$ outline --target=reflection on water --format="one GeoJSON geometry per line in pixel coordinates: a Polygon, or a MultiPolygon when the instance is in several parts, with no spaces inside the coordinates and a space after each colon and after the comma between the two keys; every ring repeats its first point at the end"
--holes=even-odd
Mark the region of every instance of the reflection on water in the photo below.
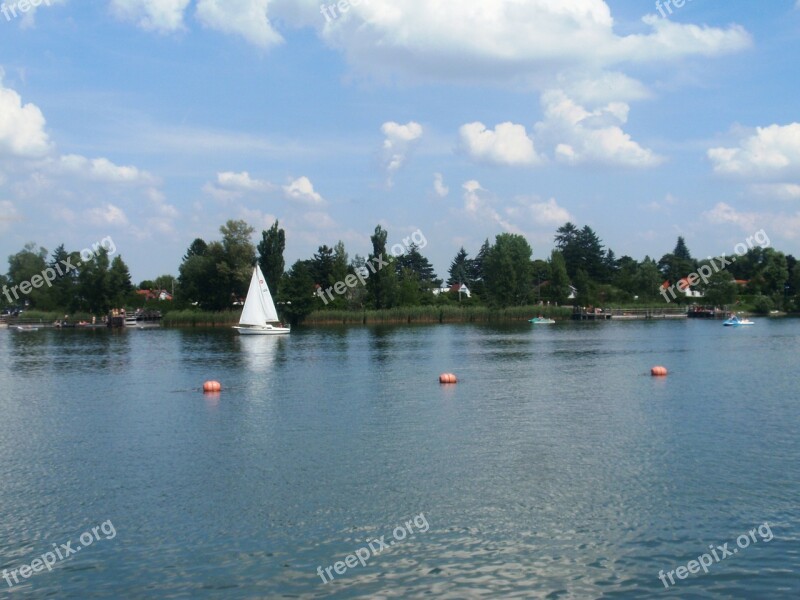
{"type": "Polygon", "coordinates": [[[680,583],[676,598],[793,597],[798,589],[800,522],[795,368],[800,322],[760,320],[756,327],[734,332],[715,323],[681,322],[403,327],[298,329],[289,336],[240,336],[232,330],[72,331],[0,332],[0,507],[0,569],[16,568],[101,521],[112,520],[119,535],[20,585],[19,597],[302,597],[594,597],[647,598],[663,592],[658,575],[768,520],[776,538],[680,583]],[[325,585],[315,573],[422,511],[431,527],[325,585]],[[202,394],[201,385],[208,378],[223,382],[222,394],[202,394]],[[653,364],[666,364],[672,374],[666,379],[647,375],[653,364]],[[439,385],[439,372],[457,372],[459,385],[439,385]]]}

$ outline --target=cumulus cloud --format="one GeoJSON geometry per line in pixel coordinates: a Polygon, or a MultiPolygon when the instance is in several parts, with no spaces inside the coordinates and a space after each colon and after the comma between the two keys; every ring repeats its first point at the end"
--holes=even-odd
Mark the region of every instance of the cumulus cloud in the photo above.
{"type": "Polygon", "coordinates": [[[440,173],[434,173],[434,192],[441,198],[446,198],[449,194],[449,188],[444,183],[443,175],[440,173]]]}
{"type": "Polygon", "coordinates": [[[134,166],[119,166],[105,158],[89,159],[83,156],[71,154],[59,157],[58,161],[52,164],[52,170],[57,173],[72,175],[93,181],[107,183],[153,184],[158,181],[153,175],[134,166]]]}
{"type": "Polygon", "coordinates": [[[530,222],[535,225],[553,227],[557,227],[562,225],[567,222],[576,220],[566,209],[558,205],[557,201],[553,198],[543,202],[531,199],[520,199],[517,206],[510,207],[507,211],[508,216],[515,218],[519,222],[530,222]]]}
{"type": "Polygon", "coordinates": [[[125,227],[129,225],[129,221],[124,211],[113,204],[109,203],[102,206],[91,209],[87,212],[87,218],[91,224],[98,226],[125,227]]]}
{"type": "Polygon", "coordinates": [[[493,206],[495,201],[490,193],[482,187],[478,181],[471,180],[464,183],[461,187],[465,190],[464,195],[464,208],[467,214],[473,218],[481,221],[488,220],[499,225],[507,232],[521,234],[521,231],[502,216],[493,206]]]}
{"type": "Polygon", "coordinates": [[[14,90],[4,86],[2,69],[0,71],[0,156],[7,155],[18,158],[40,158],[49,154],[54,146],[45,130],[46,121],[40,109],[32,103],[23,104],[21,96],[14,90]]]}
{"type": "Polygon", "coordinates": [[[215,183],[208,182],[203,188],[204,192],[220,200],[229,200],[240,197],[246,193],[251,193],[266,192],[276,190],[277,186],[265,180],[256,179],[251,177],[247,171],[237,172],[227,171],[217,173],[217,179],[215,183]]]}
{"type": "Polygon", "coordinates": [[[391,175],[396,172],[405,164],[408,154],[413,147],[423,135],[423,127],[418,123],[412,121],[404,125],[394,122],[387,122],[382,125],[381,130],[385,137],[383,147],[385,167],[389,174],[389,184],[391,184],[391,175]]]}
{"type": "Polygon", "coordinates": [[[777,183],[775,184],[756,184],[751,187],[752,191],[759,196],[781,200],[800,200],[800,185],[791,183],[777,183]]]}
{"type": "Polygon", "coordinates": [[[275,188],[272,184],[267,181],[252,178],[246,170],[240,173],[232,172],[220,172],[217,176],[217,182],[219,186],[227,189],[247,191],[265,191],[275,188]]]}
{"type": "Polygon", "coordinates": [[[0,202],[0,231],[4,231],[8,230],[13,222],[22,220],[21,216],[17,210],[15,205],[10,201],[5,200],[0,202]]]}
{"type": "Polygon", "coordinates": [[[631,167],[653,167],[663,162],[663,158],[655,154],[652,150],[644,148],[632,139],[620,126],[628,121],[629,105],[622,102],[613,102],[596,110],[590,111],[575,102],[561,90],[550,90],[541,96],[546,119],[536,125],[536,134],[555,143],[555,156],[557,160],[570,164],[597,163],[631,167]]]}
{"type": "Polygon", "coordinates": [[[308,177],[302,176],[283,187],[284,194],[288,199],[307,204],[317,205],[324,204],[324,200],[322,196],[314,190],[314,186],[308,177]]]}
{"type": "Polygon", "coordinates": [[[793,123],[785,126],[775,125],[757,128],[755,134],[740,140],[737,146],[712,148],[708,150],[708,156],[714,166],[714,170],[717,174],[750,177],[777,176],[788,173],[800,173],[800,123],[793,123]]]}
{"type": "Polygon", "coordinates": [[[712,210],[703,213],[704,218],[711,224],[717,225],[736,226],[744,233],[750,235],[763,229],[769,234],[775,233],[788,239],[795,239],[800,237],[800,211],[793,214],[787,214],[764,212],[752,212],[740,211],[724,202],[716,203],[712,210]]]}
{"type": "MultiPolygon", "coordinates": [[[[318,2],[294,0],[306,5],[306,24],[317,23],[325,40],[345,53],[351,63],[360,69],[380,76],[389,68],[413,76],[468,80],[487,77],[504,79],[569,69],[601,70],[626,63],[662,63],[680,57],[698,55],[714,56],[747,48],[752,42],[746,31],[737,25],[720,28],[694,26],[648,16],[644,21],[649,30],[645,34],[617,35],[610,8],[604,0],[572,0],[559,2],[506,0],[373,0],[362,2],[334,20],[320,25],[318,2]]],[[[275,10],[282,14],[288,2],[278,0],[275,10]]],[[[298,8],[291,12],[298,19],[298,8]]]]}
{"type": "Polygon", "coordinates": [[[134,22],[143,29],[164,33],[173,32],[184,28],[184,13],[191,0],[111,0],[110,6],[112,11],[118,18],[134,22]]]}
{"type": "Polygon", "coordinates": [[[511,166],[530,166],[539,164],[543,161],[536,151],[534,142],[528,135],[525,126],[507,122],[497,125],[494,130],[488,129],[483,123],[476,122],[463,125],[460,129],[461,144],[471,158],[476,161],[511,166]]]}
{"type": "Polygon", "coordinates": [[[268,7],[271,0],[198,0],[196,14],[199,21],[207,27],[226,33],[241,36],[251,44],[264,48],[276,45],[282,42],[283,38],[272,26],[268,17],[268,7]]]}

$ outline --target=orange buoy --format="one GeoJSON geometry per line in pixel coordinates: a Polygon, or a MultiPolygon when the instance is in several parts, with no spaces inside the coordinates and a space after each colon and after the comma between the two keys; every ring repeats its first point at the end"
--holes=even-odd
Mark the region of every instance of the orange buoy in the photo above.
{"type": "Polygon", "coordinates": [[[663,377],[668,375],[668,371],[666,367],[660,366],[654,366],[651,370],[651,375],[655,377],[663,377]]]}
{"type": "Polygon", "coordinates": [[[443,384],[454,384],[458,382],[456,375],[451,373],[444,373],[439,376],[439,382],[443,384]]]}
{"type": "Polygon", "coordinates": [[[220,392],[222,388],[221,383],[217,381],[206,381],[203,385],[204,392],[220,392]]]}

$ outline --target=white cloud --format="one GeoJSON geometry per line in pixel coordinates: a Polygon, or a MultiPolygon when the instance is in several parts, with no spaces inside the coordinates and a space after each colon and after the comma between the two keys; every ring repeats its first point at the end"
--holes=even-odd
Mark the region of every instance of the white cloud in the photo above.
{"type": "Polygon", "coordinates": [[[789,214],[763,212],[761,213],[740,211],[721,201],[711,210],[702,214],[709,223],[717,225],[732,225],[737,227],[745,234],[752,235],[763,229],[769,236],[774,232],[788,239],[795,239],[800,237],[800,212],[789,214]]]}
{"type": "Polygon", "coordinates": [[[264,48],[276,45],[282,42],[283,38],[272,26],[268,18],[268,6],[271,0],[223,0],[198,0],[196,14],[199,21],[208,27],[222,32],[241,36],[251,44],[264,48]]]}
{"type": "Polygon", "coordinates": [[[412,121],[404,125],[399,124],[395,122],[387,122],[382,125],[381,130],[385,137],[383,145],[384,157],[386,169],[389,173],[389,180],[388,182],[391,186],[391,175],[399,170],[405,164],[408,154],[413,146],[422,136],[424,132],[423,127],[418,123],[412,121]]]}
{"type": "Polygon", "coordinates": [[[45,130],[45,119],[40,109],[32,103],[23,104],[21,97],[15,90],[3,86],[3,73],[0,69],[0,155],[9,154],[13,157],[24,158],[40,158],[49,154],[54,147],[45,130]]]}
{"type": "Polygon", "coordinates": [[[737,147],[719,147],[708,150],[708,157],[714,164],[714,170],[717,174],[747,176],[769,176],[800,172],[800,123],[794,123],[785,126],[775,125],[756,129],[756,133],[739,141],[737,147]]]}
{"type": "Polygon", "coordinates": [[[774,184],[757,184],[752,186],[751,189],[754,193],[760,196],[782,200],[800,200],[800,185],[789,183],[778,183],[774,184]]]}
{"type": "Polygon", "coordinates": [[[48,0],[44,5],[41,1],[35,5],[31,3],[28,3],[28,9],[24,12],[20,11],[19,3],[11,2],[6,2],[7,8],[10,14],[17,14],[20,18],[20,27],[23,29],[32,28],[35,24],[35,16],[37,11],[41,8],[46,8],[53,5],[64,4],[68,0],[48,0]]]}
{"type": "Polygon", "coordinates": [[[274,189],[274,185],[266,181],[252,178],[246,170],[240,173],[230,172],[220,172],[217,176],[217,182],[219,186],[226,189],[246,191],[265,191],[274,189]]]}
{"type": "Polygon", "coordinates": [[[121,208],[109,203],[103,206],[91,209],[87,212],[87,216],[90,223],[97,226],[101,226],[124,227],[129,225],[129,219],[121,208]]]}
{"type": "Polygon", "coordinates": [[[512,207],[506,211],[509,216],[522,221],[529,221],[536,225],[557,227],[575,219],[566,209],[558,205],[555,199],[552,198],[543,202],[527,199],[520,200],[518,206],[512,207]]]}
{"type": "Polygon", "coordinates": [[[324,200],[320,194],[315,191],[312,183],[307,177],[303,176],[288,184],[290,185],[283,186],[283,190],[287,198],[302,203],[319,205],[324,204],[324,200]]]}
{"type": "Polygon", "coordinates": [[[181,215],[176,207],[167,203],[164,195],[160,190],[153,188],[149,188],[146,193],[149,200],[149,208],[148,213],[152,215],[147,219],[148,230],[167,235],[175,234],[174,222],[181,215]]]}
{"type": "Polygon", "coordinates": [[[537,153],[533,141],[528,135],[524,126],[507,122],[497,125],[494,130],[487,129],[485,125],[478,122],[463,125],[460,129],[461,144],[473,160],[511,166],[530,166],[542,163],[541,159],[537,153]]]}
{"type": "Polygon", "coordinates": [[[337,224],[333,218],[328,213],[320,211],[311,211],[313,212],[308,212],[303,215],[303,220],[314,229],[319,230],[329,230],[337,228],[337,224]]]}
{"type": "Polygon", "coordinates": [[[21,216],[18,212],[14,204],[10,201],[5,200],[0,202],[0,231],[4,231],[8,230],[13,222],[22,220],[21,216]]]}
{"type": "Polygon", "coordinates": [[[240,197],[246,193],[251,193],[266,192],[275,190],[278,187],[267,181],[252,178],[247,171],[239,172],[228,172],[219,172],[215,183],[208,183],[203,187],[203,191],[220,200],[225,201],[240,197]]]}
{"type": "Polygon", "coordinates": [[[57,173],[73,175],[96,182],[121,184],[125,183],[150,185],[156,183],[157,179],[149,173],[132,166],[119,166],[105,158],[90,159],[79,155],[62,155],[52,166],[52,170],[57,173]]]}
{"type": "Polygon", "coordinates": [[[184,28],[184,13],[191,0],[111,0],[110,6],[113,13],[119,18],[134,22],[143,29],[157,31],[163,33],[178,31],[184,28]]]}
{"type": "Polygon", "coordinates": [[[613,102],[601,108],[590,111],[576,103],[561,90],[550,90],[541,96],[546,119],[536,125],[537,136],[555,143],[555,155],[557,160],[570,164],[595,163],[632,167],[653,167],[664,161],[651,150],[644,148],[634,141],[620,126],[628,121],[629,104],[621,102],[613,102]]]}
{"type": "Polygon", "coordinates": [[[477,220],[482,221],[488,220],[499,225],[507,232],[520,234],[523,232],[502,216],[493,206],[495,202],[490,193],[482,187],[478,181],[471,180],[464,183],[462,187],[465,191],[464,196],[464,208],[468,215],[477,220]]]}
{"type": "Polygon", "coordinates": [[[437,195],[441,198],[446,198],[449,194],[449,188],[444,184],[443,175],[440,173],[434,173],[434,190],[437,195]]]}
{"type": "Polygon", "coordinates": [[[593,105],[605,104],[613,102],[642,100],[652,97],[651,93],[644,84],[620,72],[608,71],[579,70],[560,73],[558,77],[558,88],[563,90],[568,96],[581,103],[593,105]]]}
{"type": "MultiPolygon", "coordinates": [[[[344,52],[351,63],[361,70],[383,77],[388,69],[416,76],[468,80],[491,78],[505,79],[573,69],[601,70],[616,65],[634,62],[663,63],[679,57],[698,55],[713,56],[750,47],[751,39],[744,29],[735,25],[724,28],[702,27],[653,18],[646,18],[647,33],[622,36],[615,33],[611,10],[604,0],[523,1],[519,0],[372,0],[362,2],[337,18],[326,22],[319,14],[319,1],[293,0],[307,7],[303,13],[304,23],[322,28],[321,34],[328,43],[344,52]]],[[[288,13],[298,20],[298,9],[280,0],[275,3],[276,14],[288,13]]]]}

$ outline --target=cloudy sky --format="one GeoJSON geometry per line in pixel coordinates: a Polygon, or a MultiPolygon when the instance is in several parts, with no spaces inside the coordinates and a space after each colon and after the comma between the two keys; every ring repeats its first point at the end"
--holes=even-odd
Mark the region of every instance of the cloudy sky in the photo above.
{"type": "Polygon", "coordinates": [[[176,271],[183,253],[195,236],[213,240],[227,218],[244,219],[260,231],[278,217],[287,232],[287,262],[310,256],[318,245],[343,239],[351,254],[368,252],[368,236],[378,222],[389,230],[391,244],[420,228],[429,242],[425,251],[441,275],[462,243],[473,255],[483,240],[505,231],[525,234],[538,258],[549,254],[555,229],[567,220],[591,225],[618,254],[661,256],[684,234],[694,255],[722,254],[763,227],[777,248],[800,255],[800,78],[800,0],[687,0],[683,6],[638,0],[366,0],[340,3],[298,0],[43,0],[38,7],[6,0],[0,13],[0,256],[4,258],[31,240],[51,250],[61,242],[76,251],[110,235],[138,280],[176,271]]]}

